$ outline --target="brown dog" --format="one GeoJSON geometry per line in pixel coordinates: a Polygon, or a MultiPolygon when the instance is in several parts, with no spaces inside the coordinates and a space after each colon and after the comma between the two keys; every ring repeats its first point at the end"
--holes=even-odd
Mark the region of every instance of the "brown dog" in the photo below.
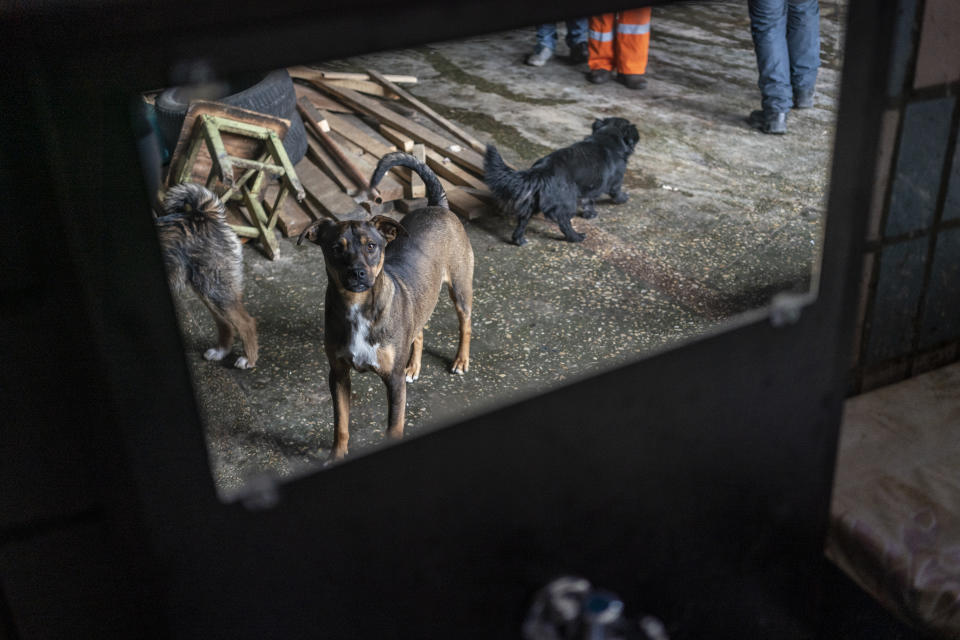
{"type": "Polygon", "coordinates": [[[331,460],[340,460],[348,453],[351,370],[376,372],[386,384],[389,405],[387,437],[398,438],[403,436],[406,393],[406,384],[419,378],[423,340],[423,328],[435,308],[442,285],[446,282],[459,318],[460,345],[451,367],[452,373],[463,374],[468,370],[471,332],[472,281],[475,254],[460,220],[447,208],[446,194],[432,170],[409,155],[397,152],[383,156],[371,179],[371,190],[389,169],[397,165],[414,169],[427,186],[428,206],[404,216],[402,224],[382,215],[367,221],[336,222],[320,220],[300,234],[322,247],[328,279],[325,301],[325,348],[330,364],[329,384],[334,403],[335,432],[331,460]]]}

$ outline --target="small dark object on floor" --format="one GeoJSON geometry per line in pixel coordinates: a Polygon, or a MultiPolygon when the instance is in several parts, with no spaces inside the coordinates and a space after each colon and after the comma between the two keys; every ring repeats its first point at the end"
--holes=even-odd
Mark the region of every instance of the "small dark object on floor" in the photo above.
{"type": "Polygon", "coordinates": [[[531,168],[523,171],[515,171],[505,165],[495,146],[488,145],[484,163],[485,182],[507,211],[519,217],[512,241],[521,247],[526,241],[524,235],[526,226],[534,213],[541,210],[545,217],[557,223],[568,241],[581,242],[585,236],[572,228],[571,221],[579,206],[583,206],[585,218],[595,217],[594,200],[607,193],[614,203],[625,203],[629,196],[621,188],[627,161],[639,139],[639,134],[635,126],[623,118],[597,119],[592,126],[592,133],[582,141],[556,151],[536,161],[531,168]]]}
{"type": "Polygon", "coordinates": [[[750,125],[767,134],[786,134],[786,124],[787,112],[775,112],[767,113],[761,110],[756,110],[751,112],[747,120],[750,125]]]}

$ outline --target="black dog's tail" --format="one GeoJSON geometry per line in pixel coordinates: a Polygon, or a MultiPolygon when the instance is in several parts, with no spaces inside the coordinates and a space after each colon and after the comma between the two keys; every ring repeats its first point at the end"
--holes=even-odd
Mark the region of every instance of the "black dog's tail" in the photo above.
{"type": "Polygon", "coordinates": [[[509,211],[519,216],[530,216],[539,209],[539,192],[543,185],[543,181],[539,172],[529,170],[523,171],[516,171],[507,166],[494,145],[487,144],[484,160],[484,181],[491,191],[509,211]]]}
{"type": "Polygon", "coordinates": [[[426,164],[420,162],[412,155],[402,152],[393,152],[382,156],[371,178],[369,188],[373,190],[386,173],[394,166],[403,166],[409,168],[417,173],[425,184],[429,206],[449,207],[444,189],[436,175],[426,164]]]}
{"type": "Polygon", "coordinates": [[[216,221],[225,221],[225,208],[223,203],[217,195],[202,185],[193,183],[183,183],[170,188],[163,201],[164,215],[179,214],[188,214],[195,223],[211,220],[216,221]]]}

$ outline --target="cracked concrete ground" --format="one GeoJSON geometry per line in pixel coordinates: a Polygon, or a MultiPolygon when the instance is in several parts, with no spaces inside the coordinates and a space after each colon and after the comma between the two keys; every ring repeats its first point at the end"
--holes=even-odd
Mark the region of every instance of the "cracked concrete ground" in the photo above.
{"type": "MultiPolygon", "coordinates": [[[[473,349],[470,373],[462,377],[446,373],[456,348],[457,324],[452,304],[443,294],[426,331],[422,379],[408,386],[407,433],[412,436],[461,417],[700,336],[747,310],[764,306],[777,291],[807,291],[820,246],[837,100],[843,18],[840,3],[821,3],[821,66],[814,108],[791,113],[786,136],[766,136],[748,127],[744,118],[760,101],[745,0],[734,2],[664,6],[654,8],[647,89],[634,92],[615,82],[597,86],[585,82],[586,66],[567,65],[562,37],[557,56],[540,69],[522,64],[535,42],[532,28],[323,63],[326,68],[355,71],[367,68],[419,77],[408,90],[484,142],[494,142],[508,161],[524,168],[547,152],[585,137],[596,117],[621,116],[635,122],[641,137],[624,178],[630,201],[622,205],[599,203],[597,220],[574,219],[574,226],[588,237],[581,245],[561,242],[559,228],[539,217],[529,224],[525,248],[508,244],[514,222],[494,213],[465,224],[476,254],[473,349]]],[[[218,487],[227,496],[251,474],[268,472],[290,477],[325,459],[332,444],[332,410],[321,338],[325,274],[319,249],[281,240],[281,258],[270,262],[251,245],[244,248],[247,308],[258,320],[262,356],[255,371],[240,371],[202,360],[202,352],[215,341],[215,329],[201,303],[189,295],[179,300],[186,351],[207,428],[211,462],[218,487]]],[[[383,384],[374,374],[353,374],[352,454],[383,442],[387,406],[383,384]]]]}

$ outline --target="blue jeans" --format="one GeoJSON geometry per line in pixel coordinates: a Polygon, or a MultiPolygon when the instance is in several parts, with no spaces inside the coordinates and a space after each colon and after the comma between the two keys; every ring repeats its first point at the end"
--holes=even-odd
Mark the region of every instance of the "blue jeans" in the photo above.
{"type": "Polygon", "coordinates": [[[759,76],[758,85],[762,95],[762,105],[764,112],[788,112],[793,105],[794,94],[814,90],[819,64],[819,0],[748,0],[751,29],[758,66],[759,76]]]}
{"type": "MultiPolygon", "coordinates": [[[[575,45],[581,43],[586,43],[588,38],[588,18],[581,18],[579,19],[566,21],[567,31],[565,40],[568,47],[571,48],[575,45]]],[[[548,23],[537,26],[536,35],[537,44],[545,47],[554,52],[556,48],[557,36],[556,23],[548,23]]]]}

